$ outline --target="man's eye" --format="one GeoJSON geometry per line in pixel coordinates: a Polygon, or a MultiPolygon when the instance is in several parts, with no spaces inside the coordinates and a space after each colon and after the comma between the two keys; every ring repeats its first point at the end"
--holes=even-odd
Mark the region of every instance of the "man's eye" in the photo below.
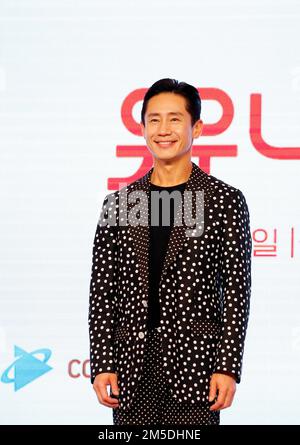
{"type": "MultiPolygon", "coordinates": [[[[150,122],[158,121],[158,119],[151,119],[150,122]]],[[[178,121],[180,119],[176,118],[172,118],[172,120],[174,120],[178,121]]]]}

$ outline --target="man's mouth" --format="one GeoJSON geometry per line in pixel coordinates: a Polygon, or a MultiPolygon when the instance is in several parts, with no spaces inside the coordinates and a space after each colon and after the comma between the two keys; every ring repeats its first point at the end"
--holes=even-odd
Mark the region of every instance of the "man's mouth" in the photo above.
{"type": "Polygon", "coordinates": [[[169,147],[175,144],[178,141],[155,141],[158,146],[163,147],[169,147]]]}

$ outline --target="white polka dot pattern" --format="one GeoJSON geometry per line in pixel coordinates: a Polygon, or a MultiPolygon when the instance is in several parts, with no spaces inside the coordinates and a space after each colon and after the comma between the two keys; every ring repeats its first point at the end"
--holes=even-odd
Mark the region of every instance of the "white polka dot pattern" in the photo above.
{"type": "MultiPolygon", "coordinates": [[[[186,190],[194,192],[200,190],[204,191],[204,232],[198,237],[187,236],[185,220],[182,225],[172,227],[161,278],[159,290],[163,355],[163,368],[173,396],[178,402],[203,402],[208,400],[210,378],[213,372],[228,372],[234,374],[240,384],[245,339],[249,316],[251,285],[251,253],[252,245],[249,213],[245,197],[241,191],[206,173],[193,162],[190,176],[186,184],[186,190]]],[[[111,208],[110,199],[115,199],[115,213],[118,226],[97,224],[94,242],[90,294],[89,318],[91,383],[99,372],[117,372],[120,391],[119,406],[129,406],[141,375],[145,342],[147,338],[147,322],[149,229],[147,225],[120,225],[133,207],[137,209],[136,202],[129,204],[126,210],[119,208],[120,193],[143,190],[150,200],[150,178],[153,166],[142,178],[107,196],[103,203],[102,213],[107,203],[111,208]]],[[[149,220],[147,201],[141,200],[138,205],[139,213],[144,222],[149,220]]],[[[195,199],[191,202],[183,200],[182,215],[188,210],[195,216],[195,199]]]]}
{"type": "MultiPolygon", "coordinates": [[[[118,425],[220,425],[220,410],[209,410],[210,406],[214,404],[216,400],[196,403],[193,404],[188,402],[184,403],[178,401],[171,395],[168,382],[164,373],[162,362],[162,347],[160,335],[158,328],[150,331],[145,348],[142,375],[138,386],[129,409],[125,408],[113,408],[113,424],[118,425]]],[[[111,390],[109,395],[113,396],[111,390]]]]}

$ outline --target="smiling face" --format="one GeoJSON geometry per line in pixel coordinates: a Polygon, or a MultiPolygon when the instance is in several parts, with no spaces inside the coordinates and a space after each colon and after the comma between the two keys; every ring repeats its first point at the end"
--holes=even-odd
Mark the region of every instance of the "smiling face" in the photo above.
{"type": "Polygon", "coordinates": [[[202,131],[203,122],[199,119],[192,128],[191,120],[191,116],[185,107],[186,101],[184,97],[178,94],[166,92],[153,96],[148,102],[145,114],[145,126],[140,122],[143,135],[146,141],[148,147],[154,157],[163,160],[170,160],[185,155],[192,147],[193,139],[199,137],[202,131]]]}

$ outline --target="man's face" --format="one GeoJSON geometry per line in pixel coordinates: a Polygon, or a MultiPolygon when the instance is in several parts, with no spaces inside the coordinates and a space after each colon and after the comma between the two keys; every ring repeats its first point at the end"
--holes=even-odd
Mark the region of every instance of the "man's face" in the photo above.
{"type": "Polygon", "coordinates": [[[191,149],[194,138],[199,137],[202,131],[203,123],[200,119],[191,127],[191,115],[186,111],[185,104],[185,98],[175,93],[166,93],[161,93],[152,97],[148,102],[145,117],[145,126],[140,122],[143,135],[146,141],[148,147],[154,157],[163,160],[170,160],[181,156],[191,149]]]}

